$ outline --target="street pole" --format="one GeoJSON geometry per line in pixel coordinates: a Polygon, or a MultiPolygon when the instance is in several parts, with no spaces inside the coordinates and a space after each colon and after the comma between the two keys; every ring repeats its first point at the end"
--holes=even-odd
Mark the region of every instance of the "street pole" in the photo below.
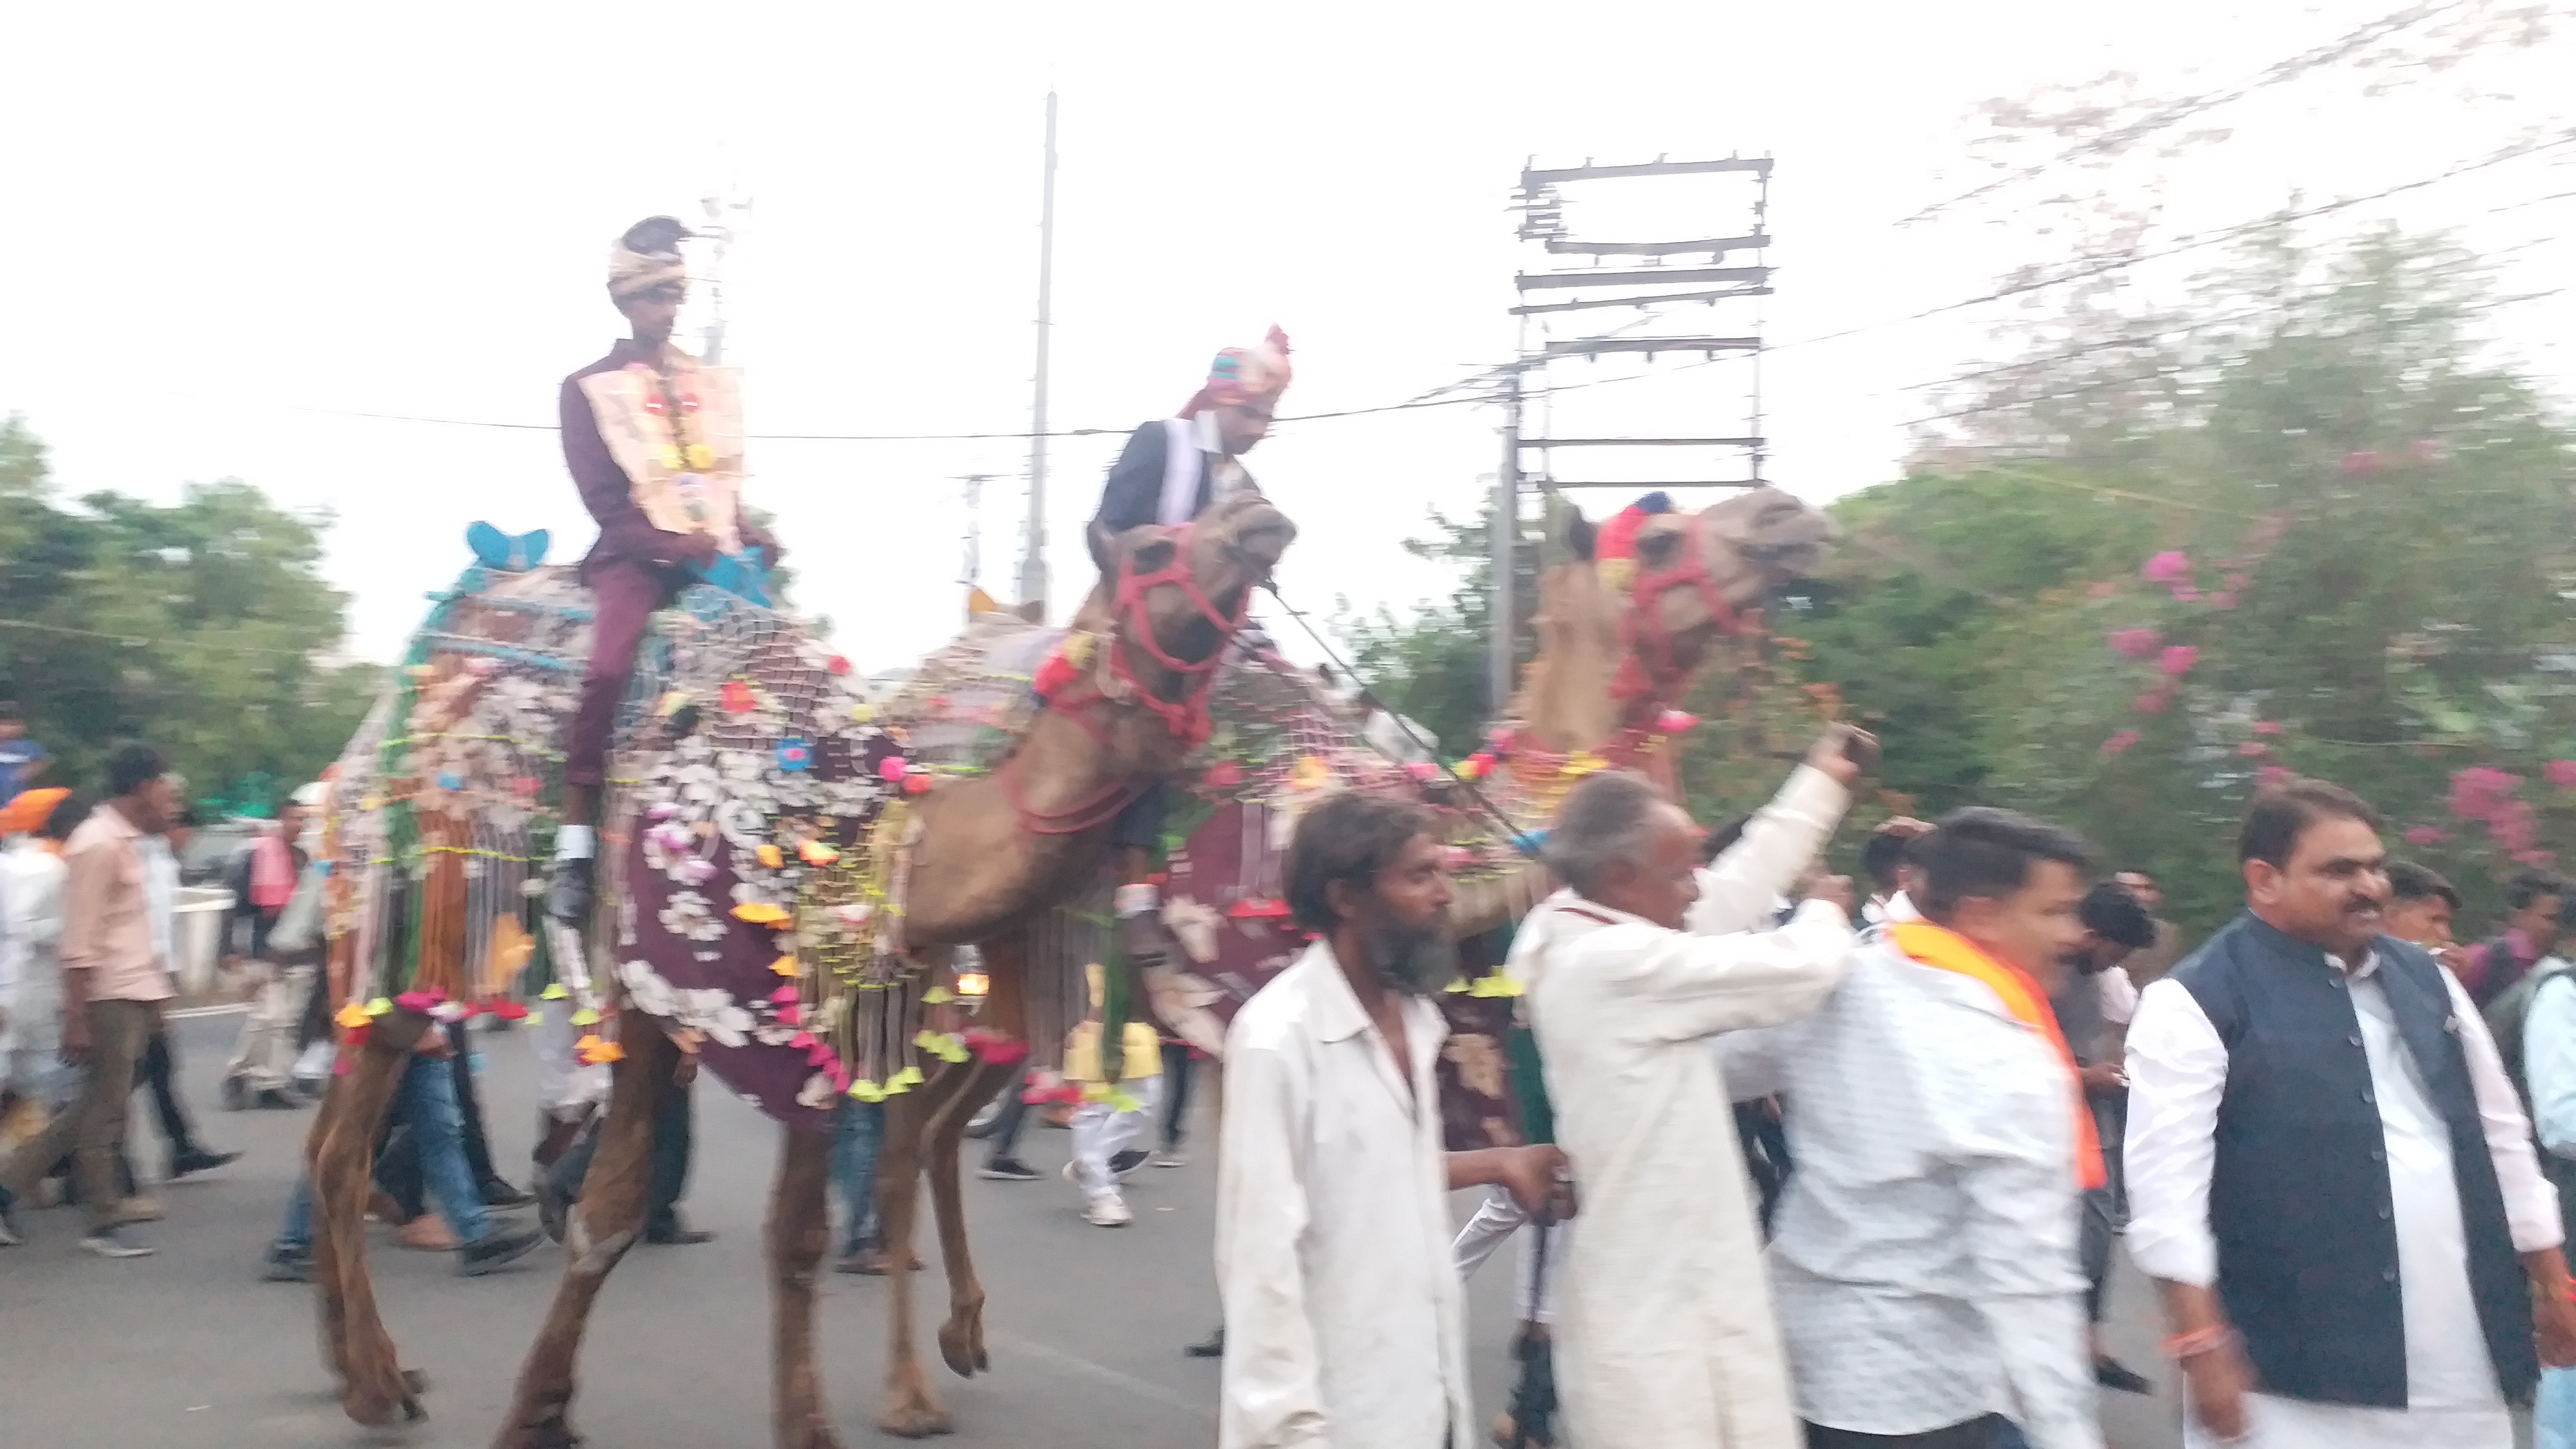
{"type": "Polygon", "coordinates": [[[1500,720],[1509,710],[1514,681],[1515,631],[1515,559],[1519,486],[1520,372],[1516,366],[1509,371],[1501,466],[1495,477],[1491,526],[1491,585],[1489,659],[1489,692],[1491,717],[1500,720]]]}
{"type": "Polygon", "coordinates": [[[1035,604],[1042,614],[1048,590],[1048,574],[1045,559],[1045,492],[1047,452],[1049,359],[1051,335],[1051,282],[1055,192],[1057,95],[1052,90],[1047,94],[1043,180],[1036,354],[1031,428],[1026,546],[1020,573],[1020,592],[1023,605],[1035,604]]]}

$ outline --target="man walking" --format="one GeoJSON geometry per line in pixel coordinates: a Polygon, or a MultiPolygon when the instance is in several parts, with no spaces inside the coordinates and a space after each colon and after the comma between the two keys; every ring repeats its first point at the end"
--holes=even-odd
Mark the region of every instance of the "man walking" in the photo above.
{"type": "Polygon", "coordinates": [[[2125,1131],[2127,1087],[2123,1062],[2125,1028],[2134,1015],[2135,988],[2120,968],[2130,955],[2155,944],[2156,924],[2128,889],[2108,880],[2089,889],[2077,908],[2083,935],[2065,957],[2057,986],[2050,992],[2050,1006],[2077,1067],[2104,1159],[2106,1184],[2084,1191],[2079,1236],[2080,1261],[2087,1281],[2086,1302],[2094,1377],[2099,1386],[2138,1395],[2153,1392],[2149,1381],[2108,1355],[2099,1334],[2115,1246],[2126,1217],[2120,1145],[2125,1131]]]}
{"type": "MultiPolygon", "coordinates": [[[[273,824],[264,829],[228,875],[237,902],[226,923],[227,941],[237,927],[247,925],[249,969],[260,978],[221,1088],[226,1106],[237,1111],[251,1106],[288,1111],[300,1105],[288,1092],[295,1051],[292,1038],[309,989],[310,960],[280,961],[272,951],[270,938],[299,890],[321,891],[322,876],[306,880],[311,863],[302,838],[306,812],[299,798],[281,800],[273,824]]],[[[226,964],[240,966],[245,958],[232,955],[226,964]]]]}
{"type": "Polygon", "coordinates": [[[2375,811],[2354,794],[2321,781],[2295,781],[2257,796],[2240,831],[2239,854],[2248,910],[2143,996],[2128,1039],[2130,1256],[2159,1286],[2174,1335],[2166,1346],[2189,1380],[2188,1446],[2242,1439],[2263,1449],[2506,1449],[2514,1440],[2506,1405],[2531,1394],[2540,1363],[2576,1364],[2576,1305],[2569,1305],[2557,1197],[2539,1170],[2521,1105],[2466,989],[2422,950],[2383,933],[2387,859],[2375,811]]]}
{"type": "Polygon", "coordinates": [[[1430,811],[1399,800],[1348,792],[1315,806],[1298,825],[1286,869],[1288,904],[1316,942],[1241,1008],[1228,1030],[1216,1232],[1217,1272],[1226,1315],[1220,1449],[1464,1449],[1472,1440],[1461,1284],[1449,1253],[1448,1191],[1501,1182],[1531,1209],[1551,1196],[1562,1159],[1552,1146],[1445,1153],[1434,1063],[1447,1033],[1430,995],[1454,979],[1457,958],[1447,919],[1452,894],[1430,811]]]}
{"type": "Polygon", "coordinates": [[[2079,937],[2086,849],[2063,829],[2008,811],[1972,807],[1946,816],[1910,852],[1919,919],[1894,922],[1854,950],[1845,980],[1815,1015],[1779,1028],[1720,1037],[1716,1049],[1727,1084],[1739,1098],[1780,1094],[1800,1163],[1781,1202],[1768,1264],[1810,1449],[1984,1449],[2002,1442],[2008,1419],[2035,1449],[2098,1449],[2100,1442],[2078,1264],[2079,1191],[2101,1188],[2106,1177],[2074,1061],[2047,999],[2079,937]]]}
{"type": "Polygon", "coordinates": [[[117,1165],[118,1149],[139,1064],[160,1026],[162,1005],[174,992],[150,915],[140,842],[169,828],[177,817],[177,801],[160,754],[138,743],[115,748],[107,761],[109,800],[89,815],[66,843],[61,960],[64,1055],[87,1069],[79,1099],[37,1136],[21,1144],[0,1169],[0,1246],[17,1242],[10,1208],[67,1149],[74,1153],[77,1186],[90,1229],[80,1246],[107,1259],[141,1257],[153,1251],[123,1236],[117,1165]]]}

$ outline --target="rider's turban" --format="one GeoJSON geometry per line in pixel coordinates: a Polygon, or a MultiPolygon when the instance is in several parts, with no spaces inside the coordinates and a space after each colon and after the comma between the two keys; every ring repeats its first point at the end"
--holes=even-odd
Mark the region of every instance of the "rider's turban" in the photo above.
{"type": "Polygon", "coordinates": [[[620,302],[666,283],[686,283],[686,263],[679,250],[679,242],[692,234],[675,217],[659,216],[640,221],[613,243],[610,249],[608,287],[612,300],[620,302]]]}
{"type": "Polygon", "coordinates": [[[1262,345],[1252,348],[1226,348],[1216,355],[1206,383],[1181,410],[1180,417],[1192,417],[1205,408],[1236,405],[1254,401],[1274,402],[1292,379],[1289,340],[1283,330],[1273,324],[1262,345]]]}

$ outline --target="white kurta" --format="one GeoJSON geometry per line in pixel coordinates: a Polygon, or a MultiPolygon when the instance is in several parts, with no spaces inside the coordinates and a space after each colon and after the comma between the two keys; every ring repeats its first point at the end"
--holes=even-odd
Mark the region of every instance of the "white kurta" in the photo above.
{"type": "Polygon", "coordinates": [[[1569,1156],[1583,1204],[1557,1289],[1554,1354],[1567,1443],[1604,1449],[1791,1449],[1801,1441],[1760,1260],[1761,1234],[1748,1198],[1728,1094],[1703,1039],[1720,1032],[1777,1024],[1813,1010],[1840,980],[1852,934],[1839,907],[1811,901],[1779,932],[1695,937],[1578,899],[1537,910],[1522,924],[1528,1011],[1541,1051],[1560,1146],[1569,1156]]]}
{"type": "Polygon", "coordinates": [[[1435,1064],[1447,1032],[1438,1008],[1423,998],[1404,1003],[1409,1084],[1344,976],[1328,942],[1319,940],[1236,1013],[1227,1037],[1216,1232],[1217,1274],[1227,1322],[1219,1437],[1221,1449],[1425,1449],[1476,1442],[1466,1370],[1462,1284],[1451,1259],[1446,1166],[1435,1064]]]}
{"type": "MultiPolygon", "coordinates": [[[[2405,1410],[2322,1404],[2256,1393],[2247,1398],[2247,1444],[2256,1449],[2509,1449],[2513,1431],[2486,1350],[2467,1276],[2465,1232],[2447,1131],[2428,1098],[2387,1003],[2373,956],[2348,978],[2383,1127],[2397,1237],[2409,1406],[2405,1410]]],[[[2216,1123],[2229,1069],[2229,1051],[2190,992],[2169,977],[2146,987],[2128,1037],[2129,1110],[2126,1162],[2132,1212],[2128,1241],[2132,1259],[2150,1277],[2202,1286],[2216,1282],[2216,1242],[2207,1216],[2216,1123]]],[[[2540,1173],[2519,1102],[2476,1009],[2456,979],[2443,972],[2517,1252],[2556,1246],[2562,1235],[2554,1189],[2540,1173]]],[[[2185,1440],[2192,1449],[2223,1443],[2187,1417],[2185,1440]]]]}

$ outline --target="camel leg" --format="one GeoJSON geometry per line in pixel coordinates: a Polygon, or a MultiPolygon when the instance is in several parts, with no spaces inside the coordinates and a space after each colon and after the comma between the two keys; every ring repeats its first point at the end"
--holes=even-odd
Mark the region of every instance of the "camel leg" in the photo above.
{"type": "Polygon", "coordinates": [[[778,1449],[839,1449],[820,1388],[814,1333],[816,1269],[825,1251],[829,1230],[828,1185],[832,1139],[830,1132],[787,1129],[766,1234],[773,1295],[774,1425],[778,1449]]]}
{"type": "Polygon", "coordinates": [[[495,1449],[562,1449],[582,1442],[569,1425],[569,1409],[575,1390],[574,1373],[590,1308],[609,1273],[641,1236],[646,1209],[654,1119],[663,1094],[670,1090],[680,1053],[667,1036],[639,1014],[630,1018],[639,1028],[620,1037],[627,1054],[612,1067],[612,1091],[596,1152],[571,1217],[566,1239],[566,1271],[541,1332],[525,1359],[505,1422],[495,1441],[495,1449]]]}
{"type": "MultiPolygon", "coordinates": [[[[972,1262],[962,1200],[960,1170],[962,1133],[969,1119],[1006,1083],[1018,1081],[1025,1063],[994,1064],[971,1058],[956,1074],[963,1080],[930,1115],[924,1152],[944,1268],[950,1291],[950,1315],[937,1334],[944,1362],[962,1378],[989,1369],[981,1316],[986,1297],[972,1262]]],[[[1017,1038],[1026,1035],[1023,996],[1025,936],[1016,932],[982,947],[990,988],[979,1016],[981,1026],[1017,1038]]]]}
{"type": "Polygon", "coordinates": [[[881,1428],[900,1437],[915,1438],[950,1432],[951,1420],[930,1387],[918,1357],[913,1325],[911,1260],[922,1148],[932,1104],[928,1090],[916,1090],[888,1099],[877,1177],[878,1208],[888,1262],[889,1350],[885,1404],[878,1419],[881,1428]]]}
{"type": "Polygon", "coordinates": [[[423,1382],[400,1367],[397,1349],[381,1321],[366,1260],[363,1223],[377,1139],[386,1110],[412,1058],[411,1048],[430,1024],[426,1017],[394,1012],[378,1020],[365,1044],[341,1048],[352,1070],[335,1078],[306,1144],[311,1182],[318,1316],[326,1360],[338,1379],[343,1412],[356,1423],[378,1427],[391,1421],[398,1409],[408,1420],[426,1417],[417,1397],[423,1382]]]}

